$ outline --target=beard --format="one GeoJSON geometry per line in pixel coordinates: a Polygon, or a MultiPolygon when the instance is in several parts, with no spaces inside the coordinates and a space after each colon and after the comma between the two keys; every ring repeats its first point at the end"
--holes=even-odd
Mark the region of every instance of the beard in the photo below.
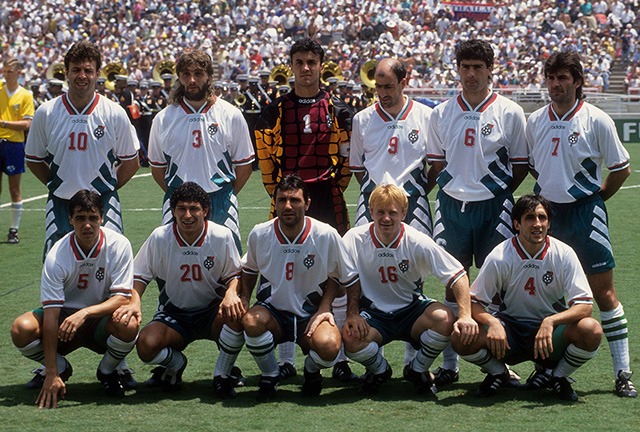
{"type": "Polygon", "coordinates": [[[188,100],[199,101],[204,100],[207,96],[208,84],[206,84],[201,87],[200,87],[198,91],[193,92],[188,90],[185,86],[184,90],[184,98],[188,100]]]}

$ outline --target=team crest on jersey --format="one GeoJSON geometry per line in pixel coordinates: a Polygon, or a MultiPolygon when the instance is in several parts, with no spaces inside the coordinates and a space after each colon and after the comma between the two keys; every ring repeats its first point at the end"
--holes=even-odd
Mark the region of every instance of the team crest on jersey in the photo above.
{"type": "Polygon", "coordinates": [[[213,123],[209,125],[207,129],[209,135],[212,137],[218,132],[218,125],[217,123],[213,123]]]}
{"type": "Polygon", "coordinates": [[[308,269],[314,265],[315,263],[315,255],[312,255],[310,254],[306,256],[303,261],[304,266],[308,269]]]}
{"type": "Polygon", "coordinates": [[[577,132],[573,132],[572,134],[568,136],[568,141],[571,146],[575,145],[578,141],[579,135],[581,135],[577,132]]]}
{"type": "Polygon", "coordinates": [[[481,133],[483,136],[487,136],[491,133],[494,126],[493,124],[487,123],[481,129],[481,133]]]}
{"type": "Polygon", "coordinates": [[[415,129],[408,134],[408,138],[411,143],[415,143],[418,140],[419,136],[419,130],[415,129]]]}
{"type": "Polygon", "coordinates": [[[553,273],[552,271],[548,271],[543,275],[542,280],[546,285],[549,285],[552,281],[553,283],[553,273]]]}
{"type": "Polygon", "coordinates": [[[333,124],[333,120],[331,116],[327,114],[326,121],[327,128],[331,129],[333,124]]]}
{"type": "Polygon", "coordinates": [[[209,270],[214,266],[214,257],[212,256],[210,256],[206,258],[203,264],[206,269],[209,270]]]}
{"type": "Polygon", "coordinates": [[[402,260],[398,265],[398,268],[404,273],[408,271],[409,269],[409,261],[405,259],[406,260],[402,260]]]}
{"type": "Polygon", "coordinates": [[[103,126],[98,126],[94,129],[93,133],[96,139],[101,139],[105,134],[105,126],[101,125],[103,126]]]}
{"type": "Polygon", "coordinates": [[[99,267],[95,274],[96,279],[100,282],[104,279],[105,275],[105,272],[104,267],[99,267]]]}

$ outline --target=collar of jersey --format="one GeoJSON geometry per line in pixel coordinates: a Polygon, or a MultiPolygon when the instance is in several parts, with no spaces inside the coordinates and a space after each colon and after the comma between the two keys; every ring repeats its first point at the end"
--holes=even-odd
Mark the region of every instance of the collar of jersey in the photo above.
{"type": "Polygon", "coordinates": [[[180,104],[180,105],[184,111],[188,114],[203,114],[207,112],[213,105],[213,103],[206,103],[201,106],[199,110],[197,110],[193,107],[183,98],[180,104]]]}
{"type": "Polygon", "coordinates": [[[395,118],[390,114],[381,106],[379,102],[376,101],[375,108],[380,117],[386,122],[397,121],[405,120],[408,116],[409,113],[413,107],[413,100],[407,96],[407,100],[396,118],[395,118]]]}
{"type": "Polygon", "coordinates": [[[402,222],[400,231],[395,239],[391,241],[389,245],[385,246],[383,242],[376,235],[373,221],[370,225],[369,231],[373,242],[376,248],[389,248],[394,249],[398,247],[403,237],[405,230],[404,224],[402,222]]]}
{"type": "Polygon", "coordinates": [[[584,101],[580,99],[577,99],[573,107],[561,118],[557,115],[553,109],[552,103],[549,104],[549,117],[550,121],[567,121],[571,120],[582,107],[584,103],[584,101]]]}
{"type": "Polygon", "coordinates": [[[471,108],[471,105],[467,102],[462,93],[458,94],[457,101],[463,111],[473,111],[482,113],[497,99],[497,95],[492,89],[489,94],[481,103],[477,105],[475,109],[471,108]]]}
{"type": "Polygon", "coordinates": [[[531,257],[521,244],[516,234],[512,239],[512,243],[516,251],[522,260],[534,259],[537,260],[543,260],[547,253],[550,245],[550,240],[548,236],[545,239],[545,244],[537,254],[533,257],[531,257]]]}
{"type": "Polygon", "coordinates": [[[204,242],[206,236],[206,232],[208,227],[208,221],[206,221],[202,232],[199,238],[191,245],[187,242],[184,239],[181,235],[177,227],[177,224],[174,220],[173,225],[173,231],[177,242],[180,247],[201,247],[204,242]]]}
{"type": "Polygon", "coordinates": [[[97,92],[92,100],[82,111],[78,111],[69,99],[67,93],[63,93],[63,95],[61,96],[63,104],[70,115],[90,115],[93,111],[97,105],[101,96],[97,92]]]}
{"type": "Polygon", "coordinates": [[[96,258],[99,255],[104,242],[104,235],[102,229],[100,229],[99,234],[99,239],[90,251],[85,255],[82,249],[77,242],[75,231],[70,237],[70,244],[76,260],[80,261],[92,258],[96,258]]]}
{"type": "Polygon", "coordinates": [[[309,218],[305,216],[305,223],[302,230],[296,237],[293,241],[289,241],[288,237],[284,235],[284,234],[281,230],[279,222],[279,218],[274,219],[274,229],[277,237],[280,244],[303,244],[309,234],[311,227],[311,222],[309,218]]]}

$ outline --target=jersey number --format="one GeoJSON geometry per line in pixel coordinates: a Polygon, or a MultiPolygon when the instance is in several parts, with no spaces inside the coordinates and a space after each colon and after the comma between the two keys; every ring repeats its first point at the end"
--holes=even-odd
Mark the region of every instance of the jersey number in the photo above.
{"type": "Polygon", "coordinates": [[[85,151],[87,147],[88,136],[87,133],[82,132],[77,134],[77,137],[75,132],[73,132],[69,135],[70,141],[69,146],[69,150],[76,150],[85,151]]]}
{"type": "Polygon", "coordinates": [[[398,280],[397,273],[395,266],[390,266],[386,268],[386,272],[384,266],[381,266],[378,271],[380,272],[381,276],[381,283],[395,282],[398,280]]]}
{"type": "Polygon", "coordinates": [[[289,281],[293,279],[294,265],[293,261],[288,263],[286,263],[285,270],[286,270],[285,273],[286,280],[290,280],[289,281]]]}
{"type": "Polygon", "coordinates": [[[202,145],[202,133],[201,131],[196,129],[192,131],[192,135],[194,136],[194,141],[192,144],[194,148],[200,148],[202,145]]]}
{"type": "Polygon", "coordinates": [[[524,290],[526,291],[532,296],[536,295],[536,289],[533,276],[531,279],[530,277],[525,285],[524,290]]]}
{"type": "Polygon", "coordinates": [[[78,279],[78,283],[77,288],[81,290],[83,290],[87,288],[88,286],[88,274],[79,274],[78,279]]]}
{"type": "Polygon", "coordinates": [[[389,144],[388,153],[393,155],[397,154],[398,146],[398,138],[396,137],[392,137],[390,140],[389,144]]]}
{"type": "Polygon", "coordinates": [[[473,147],[475,143],[475,136],[476,132],[475,129],[470,128],[465,131],[465,137],[464,142],[465,146],[469,147],[473,147]]]}
{"type": "Polygon", "coordinates": [[[552,156],[557,156],[558,154],[558,152],[557,152],[560,142],[560,138],[553,138],[552,141],[553,144],[555,144],[554,149],[552,153],[552,156]]]}
{"type": "Polygon", "coordinates": [[[180,265],[180,269],[184,272],[180,280],[184,282],[194,281],[198,281],[202,280],[202,272],[201,268],[199,264],[194,264],[190,266],[187,264],[180,265]]]}

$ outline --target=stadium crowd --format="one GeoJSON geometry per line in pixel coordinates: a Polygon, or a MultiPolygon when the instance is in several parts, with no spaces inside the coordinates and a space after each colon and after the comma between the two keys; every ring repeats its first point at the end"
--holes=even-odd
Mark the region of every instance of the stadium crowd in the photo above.
{"type": "Polygon", "coordinates": [[[453,5],[433,0],[421,1],[382,0],[361,2],[340,0],[270,2],[266,0],[233,0],[213,2],[194,2],[143,0],[97,1],[28,0],[18,3],[2,0],[0,4],[0,54],[4,57],[16,57],[25,64],[24,84],[39,79],[45,82],[47,67],[61,59],[73,42],[86,39],[99,44],[107,63],[116,62],[125,66],[132,79],[151,79],[155,63],[164,60],[175,60],[184,50],[201,49],[211,53],[219,67],[220,76],[225,82],[243,73],[255,74],[262,69],[270,69],[287,61],[287,49],[293,41],[305,36],[316,37],[327,49],[327,59],[336,62],[343,69],[345,79],[359,82],[359,70],[367,60],[381,58],[394,54],[407,60],[411,87],[455,88],[457,76],[453,63],[455,47],[460,41],[472,37],[484,38],[490,41],[496,53],[497,62],[493,77],[495,87],[514,86],[530,89],[540,88],[543,62],[554,51],[572,48],[579,53],[585,66],[587,86],[608,89],[610,69],[613,61],[621,61],[628,69],[627,86],[637,87],[640,52],[636,47],[638,38],[637,1],[603,0],[596,1],[586,0],[573,1],[507,0],[497,2],[474,19],[454,17],[453,5]]]}

